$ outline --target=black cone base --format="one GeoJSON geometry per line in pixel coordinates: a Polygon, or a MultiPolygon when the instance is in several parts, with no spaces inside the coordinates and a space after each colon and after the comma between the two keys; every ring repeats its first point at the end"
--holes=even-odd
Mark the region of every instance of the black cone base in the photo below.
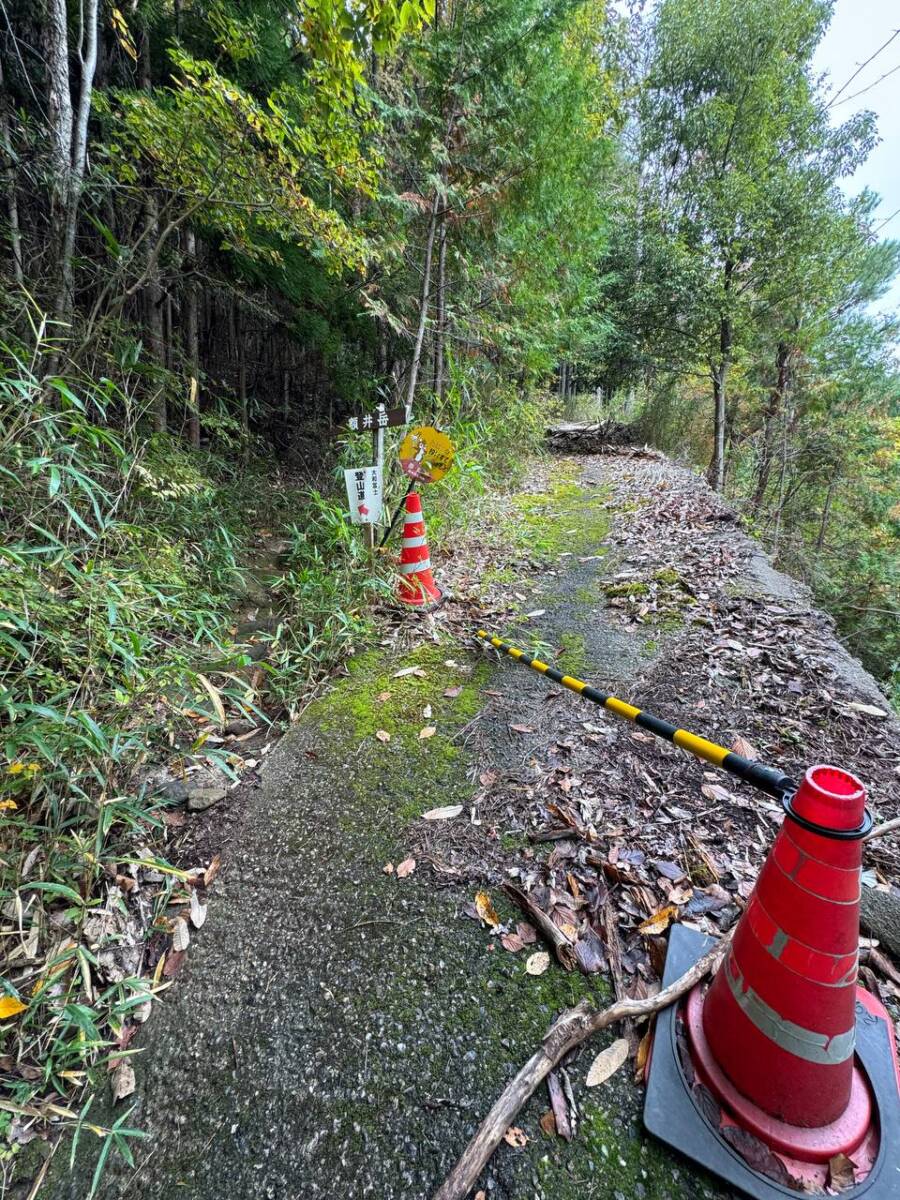
{"type": "MultiPolygon", "coordinates": [[[[802,1193],[784,1170],[784,1182],[778,1181],[784,1165],[761,1144],[744,1148],[746,1158],[730,1142],[711,1123],[718,1105],[705,1087],[692,1087],[679,1058],[678,1006],[671,1006],[658,1015],[644,1110],[644,1124],[653,1135],[755,1200],[796,1197],[802,1193]],[[705,1116],[703,1106],[711,1109],[710,1117],[705,1116]]],[[[891,1025],[857,1004],[857,1055],[872,1089],[881,1140],[874,1163],[864,1181],[839,1193],[850,1200],[900,1200],[900,1085],[895,1072],[891,1025]]],[[[670,934],[663,986],[675,981],[715,943],[695,930],[675,924],[670,934]]]]}

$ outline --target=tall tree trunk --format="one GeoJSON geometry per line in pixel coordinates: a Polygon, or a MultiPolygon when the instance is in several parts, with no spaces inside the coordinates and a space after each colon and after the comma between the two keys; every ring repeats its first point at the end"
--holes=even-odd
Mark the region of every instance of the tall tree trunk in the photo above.
{"type": "Polygon", "coordinates": [[[189,440],[194,447],[200,448],[200,409],[198,292],[196,278],[196,238],[192,230],[185,230],[185,245],[189,277],[187,285],[185,301],[185,350],[189,373],[188,425],[189,440]]]}
{"type": "MultiPolygon", "coordinates": [[[[74,300],[73,260],[78,218],[87,158],[88,126],[92,107],[93,83],[97,61],[99,0],[84,0],[81,9],[81,23],[78,48],[80,71],[78,104],[71,130],[71,141],[63,226],[61,240],[61,255],[58,267],[58,291],[56,299],[56,317],[64,321],[71,318],[74,300]]],[[[65,21],[65,0],[50,0],[49,9],[54,10],[61,4],[65,21]]]]}
{"type": "Polygon", "coordinates": [[[828,486],[820,523],[816,544],[816,551],[821,552],[824,547],[826,532],[830,514],[830,510],[834,491],[837,484],[837,479],[832,479],[828,486]]]}
{"type": "Polygon", "coordinates": [[[754,514],[759,514],[770,477],[774,456],[774,446],[776,423],[781,411],[789,382],[791,350],[786,341],[780,341],[777,348],[776,359],[776,381],[770,392],[765,410],[755,489],[751,503],[754,514]]]}
{"type": "Polygon", "coordinates": [[[446,261],[447,235],[446,202],[440,216],[436,300],[436,316],[434,366],[434,390],[438,407],[442,405],[445,395],[445,340],[446,318],[446,261]]]}
{"type": "Polygon", "coordinates": [[[6,195],[10,252],[12,260],[13,276],[19,286],[24,286],[24,273],[15,171],[10,128],[9,115],[2,68],[2,60],[0,60],[0,150],[5,160],[3,171],[4,190],[6,195]]]}
{"type": "Polygon", "coordinates": [[[725,448],[727,392],[727,379],[731,362],[733,328],[730,313],[730,300],[734,262],[726,260],[724,266],[723,281],[724,299],[719,324],[719,354],[711,365],[712,369],[714,409],[714,443],[713,454],[708,473],[709,483],[718,491],[724,491],[725,473],[725,448]]]}
{"type": "MultiPolygon", "coordinates": [[[[150,352],[157,365],[165,368],[165,338],[163,324],[163,291],[161,285],[158,258],[153,252],[159,237],[159,218],[157,197],[149,179],[145,182],[143,199],[145,230],[144,246],[147,257],[146,265],[148,273],[147,283],[144,291],[144,318],[150,352]]],[[[140,50],[140,82],[142,90],[148,93],[152,91],[149,33],[145,30],[142,36],[140,50]]],[[[153,418],[154,429],[158,432],[165,432],[167,428],[167,413],[165,390],[158,386],[154,399],[153,418]]]]}
{"type": "Polygon", "coordinates": [[[410,367],[406,401],[407,409],[412,407],[421,361],[430,296],[433,252],[439,208],[443,202],[440,191],[436,189],[431,211],[425,245],[422,288],[420,300],[418,325],[410,367]]]}

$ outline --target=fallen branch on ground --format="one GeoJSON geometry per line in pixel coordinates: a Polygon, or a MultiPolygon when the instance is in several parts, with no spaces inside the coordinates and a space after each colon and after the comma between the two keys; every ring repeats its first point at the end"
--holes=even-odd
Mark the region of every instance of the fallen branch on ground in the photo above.
{"type": "Polygon", "coordinates": [[[550,943],[560,964],[568,971],[573,970],[577,964],[573,945],[556,926],[547,914],[542,911],[523,891],[511,884],[503,884],[506,893],[538,928],[543,937],[550,943]]]}
{"type": "Polygon", "coordinates": [[[585,1001],[564,1012],[547,1031],[539,1048],[505,1088],[459,1159],[434,1196],[432,1200],[464,1200],[472,1188],[515,1117],[543,1080],[565,1055],[592,1035],[622,1019],[645,1017],[662,1010],[685,994],[708,973],[714,971],[724,954],[731,938],[730,933],[679,978],[655,996],[639,1000],[623,999],[598,1013],[585,1001]]]}
{"type": "Polygon", "coordinates": [[[887,821],[875,827],[867,834],[863,840],[868,841],[883,836],[896,830],[900,830],[900,817],[887,821]]]}

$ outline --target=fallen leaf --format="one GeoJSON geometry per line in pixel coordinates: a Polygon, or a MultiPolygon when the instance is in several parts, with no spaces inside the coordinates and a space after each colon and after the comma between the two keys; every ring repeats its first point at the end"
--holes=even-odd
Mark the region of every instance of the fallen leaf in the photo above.
{"type": "Polygon", "coordinates": [[[379,703],[384,703],[388,701],[391,697],[392,693],[389,691],[382,691],[377,695],[377,699],[379,703]]]}
{"type": "Polygon", "coordinates": [[[419,739],[422,740],[433,737],[437,731],[435,726],[426,726],[419,730],[419,739]]]}
{"type": "Polygon", "coordinates": [[[622,1066],[628,1057],[629,1052],[628,1039],[620,1038],[598,1054],[593,1061],[589,1069],[586,1079],[586,1087],[594,1087],[603,1083],[622,1066]]]}
{"type": "Polygon", "coordinates": [[[184,918],[179,917],[174,923],[173,938],[173,950],[177,952],[186,950],[190,942],[190,934],[188,925],[184,918]]]}
{"type": "Polygon", "coordinates": [[[172,978],[176,976],[186,956],[186,951],[173,951],[164,956],[160,961],[164,963],[161,974],[168,978],[172,978]]]}
{"type": "Polygon", "coordinates": [[[640,1042],[637,1050],[635,1062],[635,1078],[639,1081],[645,1070],[649,1056],[653,1035],[653,1027],[652,1024],[645,1033],[640,1042]]]}
{"type": "Polygon", "coordinates": [[[427,673],[423,668],[416,666],[401,669],[394,673],[394,678],[400,678],[412,675],[419,677],[426,677],[427,673]]]}
{"type": "Polygon", "coordinates": [[[395,869],[393,863],[387,862],[383,868],[383,872],[388,875],[393,874],[395,869]]]}
{"type": "Polygon", "coordinates": [[[523,944],[534,944],[537,940],[537,932],[533,926],[527,922],[523,921],[517,923],[516,931],[523,944]]]}
{"type": "Polygon", "coordinates": [[[474,1200],[487,1200],[486,1193],[482,1190],[476,1193],[474,1200]]]}
{"type": "Polygon", "coordinates": [[[792,1181],[784,1164],[769,1147],[748,1130],[736,1125],[726,1125],[721,1127],[720,1134],[749,1164],[754,1169],[790,1189],[792,1181]]]}
{"type": "Polygon", "coordinates": [[[207,905],[201,903],[197,892],[192,889],[190,900],[190,919],[195,928],[200,929],[205,922],[207,915],[207,905]]]}
{"type": "Polygon", "coordinates": [[[221,867],[221,858],[219,854],[215,854],[204,874],[204,885],[207,889],[216,877],[221,867]]]}
{"type": "Polygon", "coordinates": [[[413,858],[407,858],[400,863],[396,868],[396,874],[398,878],[405,878],[411,874],[415,869],[417,861],[413,858]]]}
{"type": "Polygon", "coordinates": [[[500,924],[500,920],[494,908],[489,894],[483,891],[479,891],[475,897],[475,907],[481,920],[493,928],[497,928],[500,924]]]}
{"type": "Polygon", "coordinates": [[[540,1128],[545,1135],[550,1136],[555,1136],[557,1132],[555,1116],[552,1110],[548,1110],[542,1114],[539,1122],[540,1128]]]}
{"type": "Polygon", "coordinates": [[[758,752],[752,744],[740,735],[734,738],[731,748],[735,753],[750,760],[757,760],[759,756],[758,752]]]}
{"type": "Polygon", "coordinates": [[[829,1160],[828,1171],[828,1186],[832,1189],[839,1192],[854,1187],[856,1183],[855,1166],[851,1159],[843,1153],[838,1153],[829,1160]]]}
{"type": "Polygon", "coordinates": [[[534,727],[529,726],[522,724],[512,724],[508,727],[513,731],[524,734],[534,732],[534,727]]]}
{"type": "Polygon", "coordinates": [[[136,1086],[136,1080],[134,1070],[129,1061],[125,1060],[121,1062],[111,1074],[111,1088],[114,1102],[117,1102],[134,1093],[136,1086]]]}
{"type": "Polygon", "coordinates": [[[528,1144],[528,1137],[520,1127],[510,1126],[503,1135],[503,1140],[508,1144],[516,1148],[522,1148],[528,1144]]]}
{"type": "Polygon", "coordinates": [[[851,702],[846,706],[857,712],[874,717],[881,718],[887,717],[887,712],[875,706],[856,702],[851,702]]]}
{"type": "Polygon", "coordinates": [[[669,905],[646,919],[638,926],[638,930],[646,936],[661,934],[667,929],[673,918],[677,916],[677,908],[673,905],[669,905]]]}
{"type": "Polygon", "coordinates": [[[535,618],[544,615],[546,611],[545,609],[537,609],[539,610],[534,610],[525,614],[525,618],[535,618]]]}
{"type": "Polygon", "coordinates": [[[540,951],[532,954],[526,961],[525,968],[527,973],[535,976],[542,975],[548,968],[550,964],[550,955],[546,952],[540,951]]]}
{"type": "Polygon", "coordinates": [[[422,819],[429,820],[445,820],[453,818],[461,814],[463,810],[463,806],[458,804],[436,808],[422,814],[422,819]]]}
{"type": "Polygon", "coordinates": [[[0,996],[0,1020],[6,1020],[16,1016],[27,1008],[27,1005],[17,998],[9,995],[0,996]]]}
{"type": "Polygon", "coordinates": [[[383,730],[376,730],[375,736],[380,742],[385,743],[389,743],[391,739],[391,735],[387,731],[383,730]]]}
{"type": "Polygon", "coordinates": [[[462,693],[462,686],[457,686],[455,687],[451,687],[444,690],[443,695],[446,698],[456,698],[462,693]]]}
{"type": "Polygon", "coordinates": [[[505,949],[514,954],[524,948],[524,943],[517,933],[513,933],[502,934],[500,940],[505,949]]]}

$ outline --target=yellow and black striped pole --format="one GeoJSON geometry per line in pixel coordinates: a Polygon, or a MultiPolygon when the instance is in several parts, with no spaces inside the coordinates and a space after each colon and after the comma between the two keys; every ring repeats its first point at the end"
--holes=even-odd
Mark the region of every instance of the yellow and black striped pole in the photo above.
{"type": "Polygon", "coordinates": [[[724,769],[779,800],[796,789],[796,784],[788,777],[776,769],[750,760],[738,754],[603,692],[589,684],[565,674],[484,630],[479,630],[477,636],[490,645],[563,686],[603,707],[609,711],[674,744],[703,760],[724,769]]]}

